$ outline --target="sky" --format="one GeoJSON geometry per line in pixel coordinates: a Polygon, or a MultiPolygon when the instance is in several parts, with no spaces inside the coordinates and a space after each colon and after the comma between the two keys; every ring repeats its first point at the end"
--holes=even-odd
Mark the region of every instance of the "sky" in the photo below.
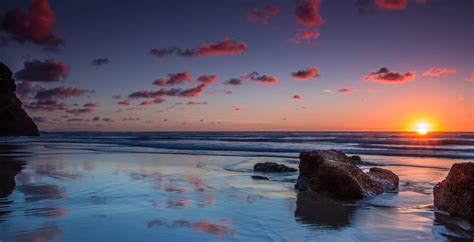
{"type": "Polygon", "coordinates": [[[474,131],[474,2],[470,0],[317,0],[230,1],[214,0],[191,1],[163,0],[121,1],[2,0],[0,11],[0,60],[12,69],[17,85],[17,93],[25,109],[43,131],[413,131],[418,123],[426,123],[432,131],[474,131]]]}

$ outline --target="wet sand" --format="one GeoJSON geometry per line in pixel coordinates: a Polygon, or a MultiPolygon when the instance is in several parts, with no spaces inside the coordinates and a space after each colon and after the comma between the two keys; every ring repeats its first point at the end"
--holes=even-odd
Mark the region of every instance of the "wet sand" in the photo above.
{"type": "Polygon", "coordinates": [[[293,188],[297,173],[269,174],[270,180],[251,180],[253,166],[256,162],[275,161],[297,168],[297,160],[284,158],[164,154],[90,151],[91,145],[64,146],[60,149],[41,145],[3,145],[1,149],[0,241],[228,241],[300,241],[323,240],[331,241],[432,240],[465,239],[470,242],[474,236],[474,228],[465,221],[436,212],[432,205],[432,188],[436,182],[444,178],[453,160],[438,158],[401,158],[362,156],[367,160],[377,161],[400,176],[400,191],[356,202],[337,202],[309,193],[296,193],[293,188]]]}

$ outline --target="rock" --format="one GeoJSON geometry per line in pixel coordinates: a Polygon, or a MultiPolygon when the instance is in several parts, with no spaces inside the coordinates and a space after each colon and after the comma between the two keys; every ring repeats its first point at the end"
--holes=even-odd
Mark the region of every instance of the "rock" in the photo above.
{"type": "Polygon", "coordinates": [[[37,127],[33,121],[22,108],[22,102],[17,98],[15,93],[16,89],[15,81],[12,78],[12,72],[7,66],[0,62],[0,104],[1,102],[0,111],[0,136],[38,136],[39,134],[37,127]]]}
{"type": "Polygon", "coordinates": [[[258,163],[254,165],[254,171],[261,172],[293,172],[297,171],[297,169],[288,167],[288,166],[282,164],[278,164],[273,162],[265,162],[263,163],[258,163]]]}
{"type": "Polygon", "coordinates": [[[438,183],[433,189],[434,201],[434,206],[441,210],[447,211],[450,215],[462,217],[474,222],[474,162],[467,162],[465,163],[457,163],[452,166],[446,179],[438,183]]]}
{"type": "Polygon", "coordinates": [[[20,161],[10,160],[2,160],[4,159],[0,160],[0,198],[3,197],[7,196],[11,194],[15,188],[16,184],[15,180],[15,176],[22,170],[25,163],[20,161]]]}
{"type": "Polygon", "coordinates": [[[341,200],[351,200],[360,199],[379,194],[385,192],[398,189],[399,177],[392,172],[388,170],[380,168],[371,168],[368,173],[364,173],[360,168],[356,166],[356,160],[344,154],[343,152],[334,150],[319,150],[321,151],[305,152],[300,153],[300,162],[299,169],[300,173],[295,188],[299,190],[305,190],[309,189],[331,198],[341,200]]]}
{"type": "Polygon", "coordinates": [[[269,180],[269,178],[264,176],[252,175],[254,176],[251,176],[252,179],[257,180],[269,180]]]}

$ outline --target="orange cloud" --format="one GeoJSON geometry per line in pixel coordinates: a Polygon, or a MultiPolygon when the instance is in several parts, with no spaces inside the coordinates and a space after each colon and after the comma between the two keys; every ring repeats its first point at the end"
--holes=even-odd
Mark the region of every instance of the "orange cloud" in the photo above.
{"type": "Polygon", "coordinates": [[[445,74],[454,74],[457,72],[456,68],[440,67],[433,67],[427,70],[423,73],[423,76],[439,76],[445,74]]]}
{"type": "Polygon", "coordinates": [[[344,88],[339,90],[338,89],[338,93],[341,93],[346,94],[351,93],[356,91],[356,89],[352,88],[344,88]]]}
{"type": "Polygon", "coordinates": [[[294,99],[302,99],[302,96],[298,95],[295,95],[291,98],[294,99]]]}
{"type": "Polygon", "coordinates": [[[369,73],[364,77],[364,81],[366,82],[371,81],[382,83],[390,83],[388,84],[403,83],[409,81],[414,80],[415,76],[415,73],[413,72],[399,73],[390,71],[388,68],[384,67],[378,70],[379,71],[369,73]]]}
{"type": "Polygon", "coordinates": [[[312,66],[313,67],[309,67],[306,69],[295,72],[294,72],[291,74],[294,80],[308,80],[312,78],[314,78],[320,75],[320,72],[316,67],[312,66]]]}

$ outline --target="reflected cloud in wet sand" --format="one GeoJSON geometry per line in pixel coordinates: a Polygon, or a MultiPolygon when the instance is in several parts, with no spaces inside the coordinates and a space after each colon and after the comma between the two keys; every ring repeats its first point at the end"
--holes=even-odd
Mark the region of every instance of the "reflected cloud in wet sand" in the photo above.
{"type": "Polygon", "coordinates": [[[229,236],[234,237],[238,236],[236,230],[226,225],[212,223],[211,221],[207,220],[189,221],[191,220],[178,220],[171,222],[167,222],[157,218],[152,220],[147,223],[147,228],[152,228],[156,226],[179,227],[191,229],[196,232],[200,232],[215,235],[218,240],[223,240],[225,236],[229,236]]]}
{"type": "Polygon", "coordinates": [[[43,227],[33,231],[18,235],[18,242],[43,242],[56,240],[62,237],[64,233],[62,229],[61,229],[56,226],[46,226],[48,227],[43,227]]]}

